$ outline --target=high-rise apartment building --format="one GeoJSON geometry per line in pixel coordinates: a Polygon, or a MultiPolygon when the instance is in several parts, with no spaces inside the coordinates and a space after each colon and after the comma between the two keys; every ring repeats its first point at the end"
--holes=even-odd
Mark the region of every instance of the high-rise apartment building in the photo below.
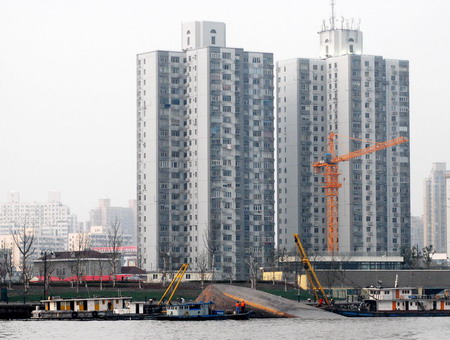
{"type": "Polygon", "coordinates": [[[209,265],[225,276],[240,279],[248,277],[249,263],[263,265],[271,255],[274,241],[274,185],[273,92],[273,57],[271,53],[251,52],[226,46],[225,24],[217,22],[194,22],[182,25],[182,51],[156,51],[137,55],[137,122],[138,242],[145,269],[155,270],[169,266],[177,267],[186,261],[195,270],[205,257],[209,259],[209,265]]]}
{"type": "Polygon", "coordinates": [[[447,178],[446,163],[433,163],[431,172],[429,177],[424,180],[424,197],[423,234],[424,239],[423,242],[425,246],[432,245],[435,251],[441,253],[447,252],[447,188],[446,184],[447,178]]]}
{"type": "MultiPolygon", "coordinates": [[[[322,175],[313,173],[312,163],[322,160],[327,152],[327,137],[332,132],[337,134],[335,153],[341,155],[367,147],[373,142],[383,142],[400,136],[409,137],[409,61],[388,59],[378,56],[363,54],[363,33],[350,21],[339,21],[332,17],[329,28],[324,24],[320,33],[320,55],[318,59],[296,59],[277,62],[277,87],[278,105],[277,109],[278,167],[278,239],[280,247],[290,249],[292,245],[292,233],[300,233],[309,249],[318,252],[325,252],[327,248],[326,206],[322,175]]],[[[352,254],[399,252],[402,246],[410,246],[410,202],[409,183],[410,173],[409,144],[405,143],[339,164],[339,180],[342,184],[338,198],[338,236],[340,253],[352,254]]]]}

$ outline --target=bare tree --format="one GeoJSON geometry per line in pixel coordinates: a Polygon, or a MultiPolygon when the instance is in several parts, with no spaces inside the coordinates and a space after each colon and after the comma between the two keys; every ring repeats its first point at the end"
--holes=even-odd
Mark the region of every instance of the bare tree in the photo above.
{"type": "Polygon", "coordinates": [[[434,255],[436,251],[434,250],[432,245],[426,245],[422,250],[422,259],[428,269],[430,266],[432,262],[433,255],[434,255]]]}
{"type": "Polygon", "coordinates": [[[201,283],[201,288],[203,291],[204,287],[204,282],[206,278],[207,273],[209,268],[209,262],[208,255],[207,251],[204,251],[198,256],[197,261],[197,266],[199,271],[201,283]]]}
{"type": "Polygon", "coordinates": [[[99,271],[100,285],[100,290],[103,290],[103,277],[105,269],[105,263],[101,257],[98,257],[98,258],[97,262],[99,271]]]}
{"type": "MultiPolygon", "coordinates": [[[[142,269],[143,265],[143,260],[142,251],[141,253],[140,248],[138,248],[137,255],[137,260],[136,264],[137,268],[142,269]]],[[[142,289],[142,283],[141,276],[139,273],[138,278],[138,288],[141,289],[142,289]]]]}
{"type": "Polygon", "coordinates": [[[208,264],[209,268],[211,271],[211,281],[214,281],[215,269],[215,257],[220,251],[220,247],[217,243],[216,241],[217,239],[217,235],[218,231],[213,227],[212,229],[208,227],[204,236],[204,244],[207,252],[208,258],[208,264]]]}
{"type": "Polygon", "coordinates": [[[76,278],[76,288],[77,294],[79,291],[79,287],[82,282],[85,271],[85,261],[87,255],[90,248],[90,239],[86,233],[78,233],[74,246],[72,249],[71,256],[72,260],[69,260],[67,265],[72,273],[76,278]]]}
{"type": "Polygon", "coordinates": [[[30,263],[30,257],[34,254],[35,250],[33,247],[34,239],[34,230],[30,230],[30,228],[26,228],[25,224],[14,231],[10,229],[10,232],[13,238],[13,240],[18,249],[20,253],[20,263],[19,268],[21,271],[21,281],[22,279],[24,293],[28,292],[27,291],[28,283],[31,277],[33,270],[32,263],[30,263]]]}
{"type": "Polygon", "coordinates": [[[283,251],[278,249],[274,247],[270,249],[268,258],[267,259],[267,263],[269,263],[271,267],[272,277],[272,284],[275,285],[276,277],[276,271],[280,271],[280,263],[283,263],[284,252],[283,251]]]}
{"type": "Polygon", "coordinates": [[[229,281],[230,286],[232,283],[233,285],[233,272],[230,267],[225,267],[224,269],[223,276],[227,277],[229,281]],[[226,269],[229,268],[229,269],[227,272],[226,269]]]}
{"type": "Polygon", "coordinates": [[[118,271],[120,264],[121,254],[120,249],[123,244],[123,232],[122,232],[120,220],[117,217],[110,225],[108,229],[107,241],[108,243],[110,258],[110,262],[112,271],[113,283],[114,288],[116,284],[116,279],[118,271]]]}
{"type": "Polygon", "coordinates": [[[412,248],[411,248],[407,246],[402,246],[400,249],[400,254],[403,258],[403,262],[402,264],[403,268],[408,269],[414,268],[413,267],[413,261],[412,252],[412,248]]]}
{"type": "Polygon", "coordinates": [[[418,246],[413,246],[411,249],[411,256],[413,268],[419,268],[420,264],[419,266],[420,259],[422,259],[423,255],[418,246]]]}
{"type": "Polygon", "coordinates": [[[12,261],[11,257],[12,249],[8,248],[6,244],[6,242],[1,242],[0,255],[0,278],[3,283],[7,282],[6,281],[6,277],[8,276],[9,272],[9,266],[12,265],[12,261]]]}
{"type": "Polygon", "coordinates": [[[280,249],[279,248],[277,253],[278,261],[278,266],[281,271],[283,282],[284,280],[285,291],[287,291],[287,283],[289,274],[287,268],[287,257],[288,253],[287,248],[283,247],[285,248],[280,249]]]}
{"type": "Polygon", "coordinates": [[[342,285],[345,278],[345,267],[349,260],[349,256],[337,256],[333,254],[330,259],[327,270],[323,271],[325,285],[328,287],[330,293],[332,296],[332,288],[337,284],[335,283],[342,285]]]}
{"type": "Polygon", "coordinates": [[[54,253],[52,252],[47,253],[43,255],[43,252],[41,252],[41,256],[42,254],[44,258],[45,256],[44,262],[44,266],[41,268],[39,268],[39,276],[42,276],[44,281],[44,292],[48,292],[48,291],[50,287],[50,279],[53,273],[56,269],[56,266],[54,262],[48,261],[49,257],[51,258],[52,254],[54,255],[54,253]]]}
{"type": "Polygon", "coordinates": [[[250,283],[252,289],[256,289],[256,285],[259,273],[259,269],[261,265],[260,261],[261,257],[261,250],[257,248],[250,248],[248,252],[246,262],[248,264],[249,268],[250,283]]]}
{"type": "Polygon", "coordinates": [[[7,270],[7,249],[3,247],[0,250],[0,279],[2,283],[5,283],[6,281],[6,277],[8,273],[7,270]]]}
{"type": "Polygon", "coordinates": [[[8,279],[8,288],[11,289],[12,289],[12,280],[15,267],[14,265],[12,253],[12,249],[7,249],[5,253],[3,255],[5,260],[4,265],[7,273],[8,279]]]}
{"type": "Polygon", "coordinates": [[[171,253],[171,244],[168,242],[162,242],[159,247],[159,256],[162,260],[162,269],[161,267],[162,273],[162,281],[164,287],[167,281],[168,283],[168,276],[170,267],[171,253]]]}

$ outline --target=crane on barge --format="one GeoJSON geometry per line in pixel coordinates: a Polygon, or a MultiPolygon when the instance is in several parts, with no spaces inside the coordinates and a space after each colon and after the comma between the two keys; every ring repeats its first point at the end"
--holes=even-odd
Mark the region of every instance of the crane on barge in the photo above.
{"type": "Polygon", "coordinates": [[[169,305],[178,287],[181,282],[183,277],[187,270],[189,266],[189,264],[185,263],[186,264],[182,264],[180,268],[173,278],[171,282],[167,288],[159,301],[157,305],[160,306],[164,303],[169,305]],[[170,294],[169,298],[168,298],[167,302],[164,301],[165,297],[169,294],[170,294]]]}
{"type": "Polygon", "coordinates": [[[322,298],[324,302],[328,306],[331,304],[329,299],[322,286],[309,259],[305,249],[302,243],[298,234],[294,234],[295,243],[300,256],[301,263],[302,263],[304,268],[312,290],[316,300],[318,303],[322,298]]]}

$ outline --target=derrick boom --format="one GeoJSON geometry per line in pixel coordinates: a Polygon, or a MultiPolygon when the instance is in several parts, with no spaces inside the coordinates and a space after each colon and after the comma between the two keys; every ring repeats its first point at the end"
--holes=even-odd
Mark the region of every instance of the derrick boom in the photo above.
{"type": "Polygon", "coordinates": [[[321,284],[309,259],[305,249],[298,234],[294,234],[294,238],[297,249],[299,253],[301,262],[302,264],[315,297],[318,303],[322,297],[324,301],[327,305],[330,305],[330,302],[321,284]]]}

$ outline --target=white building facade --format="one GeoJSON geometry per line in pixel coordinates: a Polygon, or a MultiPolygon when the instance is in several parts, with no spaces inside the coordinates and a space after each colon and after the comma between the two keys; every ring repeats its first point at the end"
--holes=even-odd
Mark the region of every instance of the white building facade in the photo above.
{"type": "MultiPolygon", "coordinates": [[[[320,59],[296,59],[277,62],[278,116],[278,239],[280,247],[290,249],[292,233],[300,233],[308,248],[316,252],[325,252],[327,239],[325,194],[323,190],[324,176],[313,173],[312,163],[322,160],[327,150],[327,136],[332,132],[338,135],[336,141],[336,155],[341,155],[370,146],[370,142],[383,142],[400,136],[409,137],[409,63],[405,60],[385,59],[381,56],[363,55],[363,34],[352,22],[337,21],[333,19],[331,27],[324,26],[320,33],[320,59]]],[[[398,253],[402,246],[410,247],[410,183],[409,142],[339,164],[339,180],[342,185],[339,191],[338,236],[340,253],[352,254],[389,253],[398,253]]]]}
{"type": "Polygon", "coordinates": [[[68,233],[75,228],[77,221],[76,216],[70,213],[70,208],[61,202],[59,192],[50,192],[48,198],[48,202],[21,202],[19,193],[14,192],[8,193],[8,202],[0,205],[0,235],[9,235],[15,231],[20,232],[24,226],[34,235],[34,240],[35,256],[39,255],[40,251],[48,249],[55,251],[62,251],[67,249],[68,233]]]}
{"type": "Polygon", "coordinates": [[[141,54],[137,56],[138,194],[138,242],[146,271],[154,271],[168,266],[177,267],[182,263],[190,263],[194,271],[201,258],[208,256],[210,266],[226,277],[247,278],[249,258],[264,265],[273,247],[274,237],[274,213],[273,64],[272,53],[247,52],[242,49],[225,47],[225,24],[214,22],[195,22],[182,25],[182,52],[158,51],[141,54]]]}
{"type": "Polygon", "coordinates": [[[432,245],[434,250],[439,253],[447,253],[447,181],[447,176],[446,163],[433,163],[431,172],[429,177],[424,180],[424,195],[423,238],[424,236],[423,242],[424,246],[432,245]]]}

